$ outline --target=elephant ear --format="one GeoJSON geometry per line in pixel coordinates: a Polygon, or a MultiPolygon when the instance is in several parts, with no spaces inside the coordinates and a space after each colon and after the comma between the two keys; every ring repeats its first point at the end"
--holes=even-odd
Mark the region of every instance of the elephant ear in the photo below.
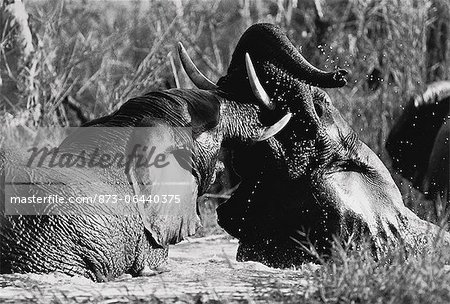
{"type": "Polygon", "coordinates": [[[144,120],[139,127],[135,128],[132,134],[127,147],[127,155],[130,161],[126,171],[130,183],[134,191],[134,203],[136,203],[145,228],[159,246],[165,247],[169,244],[177,243],[187,236],[193,235],[198,227],[201,226],[197,211],[196,201],[197,195],[197,184],[192,172],[192,148],[186,138],[190,137],[186,129],[172,128],[163,122],[148,122],[144,120]]]}

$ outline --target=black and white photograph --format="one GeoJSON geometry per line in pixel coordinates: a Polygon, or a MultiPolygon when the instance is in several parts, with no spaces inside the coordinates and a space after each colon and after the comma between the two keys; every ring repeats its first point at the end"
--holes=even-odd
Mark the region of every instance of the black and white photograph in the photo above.
{"type": "Polygon", "coordinates": [[[148,303],[306,303],[319,304],[346,303],[450,304],[450,0],[0,0],[0,303],[93,303],[97,304],[148,303]]]}

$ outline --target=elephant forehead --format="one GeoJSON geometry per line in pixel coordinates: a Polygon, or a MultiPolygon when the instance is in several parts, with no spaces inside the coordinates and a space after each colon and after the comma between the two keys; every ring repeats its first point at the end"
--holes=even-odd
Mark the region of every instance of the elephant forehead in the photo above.
{"type": "MultiPolygon", "coordinates": [[[[326,147],[318,147],[316,140],[313,145],[311,139],[326,139],[330,146],[325,149],[335,148],[336,150],[348,149],[348,140],[357,138],[356,134],[342,117],[340,113],[332,104],[330,97],[323,91],[313,87],[313,93],[307,93],[303,100],[292,100],[289,104],[289,109],[294,112],[294,117],[291,122],[285,129],[284,136],[279,136],[280,140],[285,147],[293,151],[286,154],[292,158],[298,158],[305,153],[311,153],[315,148],[319,150],[326,147]],[[308,98],[313,101],[309,104],[308,98]]],[[[306,88],[303,92],[307,92],[306,88]]]]}
{"type": "Polygon", "coordinates": [[[351,128],[344,121],[337,110],[332,107],[328,110],[330,118],[322,118],[319,127],[310,122],[305,122],[305,119],[295,120],[271,143],[272,149],[278,151],[277,155],[282,155],[286,163],[289,173],[290,179],[297,179],[308,172],[307,168],[314,164],[319,165],[323,162],[329,162],[333,154],[339,155],[345,158],[354,158],[359,159],[358,150],[358,138],[351,128]],[[276,140],[277,144],[273,144],[276,140]]]}

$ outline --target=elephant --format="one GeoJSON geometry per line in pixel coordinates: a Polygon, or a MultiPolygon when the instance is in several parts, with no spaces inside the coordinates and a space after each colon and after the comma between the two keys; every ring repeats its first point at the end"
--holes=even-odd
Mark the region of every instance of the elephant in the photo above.
{"type": "Polygon", "coordinates": [[[392,159],[393,168],[405,178],[412,182],[413,186],[425,194],[425,197],[433,201],[435,205],[435,214],[437,219],[445,218],[447,213],[446,208],[450,198],[449,191],[449,141],[450,125],[449,118],[450,96],[450,81],[438,81],[429,84],[424,92],[411,97],[404,110],[391,129],[386,142],[386,148],[392,159]]]}
{"type": "Polygon", "coordinates": [[[227,72],[216,84],[206,78],[195,66],[180,44],[179,48],[181,63],[198,89],[174,89],[146,94],[127,101],[116,112],[88,123],[68,136],[57,149],[58,153],[78,156],[81,163],[94,159],[99,165],[102,156],[112,154],[125,155],[130,161],[124,166],[51,167],[51,160],[47,160],[40,166],[26,166],[15,151],[5,149],[0,155],[2,214],[0,218],[0,272],[32,272],[43,273],[58,271],[71,275],[81,275],[96,281],[108,281],[126,273],[133,275],[146,275],[165,260],[169,246],[194,233],[199,224],[196,200],[212,184],[219,147],[231,147],[236,159],[235,168],[243,179],[232,198],[219,208],[219,223],[229,232],[240,239],[238,260],[251,260],[250,251],[265,259],[256,259],[272,266],[268,252],[274,255],[285,249],[285,266],[301,255],[287,233],[293,225],[296,210],[300,217],[295,226],[324,223],[316,233],[325,248],[332,234],[340,234],[337,228],[355,222],[375,237],[406,240],[420,238],[428,225],[403,206],[398,190],[383,165],[373,153],[359,141],[332,106],[326,94],[318,88],[336,88],[346,84],[346,70],[325,72],[308,63],[279,28],[269,24],[255,24],[245,32],[237,45],[227,72]],[[132,204],[106,204],[68,205],[54,210],[42,209],[47,214],[11,215],[5,213],[7,197],[18,196],[47,195],[96,197],[97,193],[123,197],[143,196],[148,198],[132,204]],[[173,204],[157,204],[148,199],[152,195],[168,193],[162,184],[175,178],[182,186],[168,189],[177,192],[180,201],[173,204]],[[147,164],[147,147],[155,147],[158,156],[171,164],[168,171],[140,166],[140,160],[147,164]],[[364,195],[370,200],[360,208],[356,202],[358,195],[364,195]],[[274,198],[280,199],[279,209],[270,206],[274,198]],[[261,209],[250,208],[258,203],[261,209]]]}
{"type": "Polygon", "coordinates": [[[218,86],[245,100],[252,94],[269,105],[261,111],[261,121],[271,122],[282,113],[289,110],[293,115],[286,127],[270,139],[250,145],[235,147],[233,151],[233,168],[241,178],[239,186],[229,199],[217,208],[219,225],[239,240],[237,261],[257,261],[272,267],[289,267],[317,259],[317,255],[330,257],[334,238],[345,240],[351,237],[358,244],[366,240],[370,241],[374,254],[378,256],[394,245],[405,244],[405,248],[430,248],[434,245],[432,236],[440,237],[446,245],[450,245],[450,235],[439,228],[419,218],[403,204],[402,197],[388,170],[375,153],[359,139],[357,135],[344,120],[323,88],[341,87],[345,82],[346,70],[338,70],[331,74],[322,74],[313,82],[305,71],[316,72],[305,64],[302,56],[280,28],[267,24],[261,24],[248,29],[237,44],[227,74],[218,81],[218,86]],[[237,83],[245,82],[246,72],[242,67],[244,61],[256,69],[247,73],[255,75],[260,82],[252,84],[247,90],[233,90],[237,83]],[[313,244],[316,254],[305,251],[305,244],[313,244]]]}
{"type": "MultiPolygon", "coordinates": [[[[0,225],[0,273],[45,273],[57,271],[70,275],[84,276],[98,282],[111,280],[124,274],[139,275],[149,274],[167,258],[168,247],[195,233],[200,224],[197,209],[197,197],[204,193],[213,180],[219,150],[222,144],[245,145],[268,139],[280,131],[291,120],[288,112],[272,123],[260,122],[259,114],[262,108],[268,106],[255,99],[245,102],[231,98],[228,93],[201,79],[197,84],[205,89],[173,89],[150,93],[128,100],[115,112],[87,123],[72,133],[51,153],[46,150],[32,149],[31,155],[19,156],[16,151],[5,146],[0,153],[1,208],[0,225]],[[164,163],[160,167],[138,165],[143,159],[147,165],[151,157],[146,151],[151,147],[164,163]],[[47,203],[31,207],[18,205],[17,198],[47,203]],[[116,162],[102,166],[111,155],[118,155],[127,160],[126,164],[116,162]],[[71,204],[57,205],[48,203],[54,197],[67,199],[71,204]],[[166,201],[159,204],[149,196],[166,196],[166,201]],[[171,190],[177,197],[173,203],[166,202],[171,190]],[[184,184],[179,187],[163,187],[171,182],[184,184]],[[52,164],[53,158],[42,158],[45,153],[59,160],[52,164]],[[80,204],[84,198],[90,199],[87,204],[80,204]],[[169,163],[168,169],[160,168],[169,163]]],[[[195,81],[202,76],[189,58],[185,49],[180,45],[181,60],[195,81]]],[[[248,81],[240,86],[249,86],[248,81]]]]}
{"type": "MultiPolygon", "coordinates": [[[[212,83],[196,68],[181,43],[178,48],[183,66],[198,89],[173,89],[150,93],[128,100],[115,112],[87,123],[72,133],[54,150],[31,149],[31,155],[19,155],[18,150],[5,147],[0,151],[1,204],[0,227],[0,273],[45,273],[57,271],[70,275],[84,276],[98,282],[111,280],[123,274],[148,275],[167,258],[168,247],[193,234],[200,225],[196,202],[197,197],[204,193],[213,180],[220,147],[224,145],[235,147],[250,145],[273,137],[287,125],[293,114],[287,109],[273,109],[273,103],[264,96],[257,95],[260,84],[248,53],[241,67],[232,66],[249,74],[234,84],[221,85],[212,83]],[[172,190],[176,193],[178,201],[170,204],[152,202],[150,196],[167,196],[172,190]],[[162,165],[171,164],[168,170],[155,166],[141,166],[150,163],[149,147],[153,149],[162,165]],[[23,207],[17,203],[17,198],[34,202],[37,197],[42,204],[23,207]],[[49,200],[62,198],[73,199],[71,204],[58,205],[49,200]],[[111,162],[105,165],[105,160],[111,160],[111,155],[127,162],[111,162]],[[75,198],[87,199],[88,204],[80,204],[75,198]],[[182,186],[167,188],[162,185],[172,183],[182,186]],[[265,117],[266,110],[270,112],[270,117],[265,117]],[[104,199],[113,196],[112,202],[104,199]],[[234,92],[250,93],[240,95],[234,92]]],[[[343,71],[327,72],[317,69],[303,59],[304,81],[313,84],[326,84],[330,86],[342,86],[345,82],[343,71]]]]}

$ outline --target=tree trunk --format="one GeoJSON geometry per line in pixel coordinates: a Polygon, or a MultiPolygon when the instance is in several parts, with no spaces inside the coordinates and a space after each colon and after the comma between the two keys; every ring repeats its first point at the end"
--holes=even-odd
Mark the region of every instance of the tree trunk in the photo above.
{"type": "Polygon", "coordinates": [[[449,41],[450,13],[450,4],[445,1],[447,0],[434,0],[432,8],[430,11],[430,18],[432,22],[428,28],[426,45],[427,53],[427,81],[428,83],[439,80],[449,79],[450,75],[449,68],[450,60],[449,47],[450,39],[449,41]]]}
{"type": "Polygon", "coordinates": [[[32,65],[31,61],[34,50],[31,31],[28,22],[28,15],[25,9],[24,3],[20,0],[0,0],[0,102],[8,109],[19,110],[21,105],[21,100],[27,100],[27,108],[34,111],[37,106],[34,100],[31,103],[29,98],[23,98],[29,92],[33,91],[32,87],[34,82],[29,79],[32,74],[32,65]]]}

